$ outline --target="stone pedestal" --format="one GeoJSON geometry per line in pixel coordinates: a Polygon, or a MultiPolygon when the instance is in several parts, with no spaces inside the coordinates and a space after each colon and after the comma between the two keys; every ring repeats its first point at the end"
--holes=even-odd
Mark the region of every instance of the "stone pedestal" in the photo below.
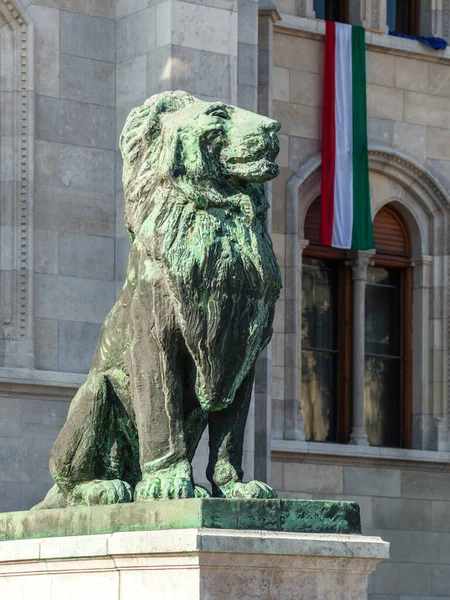
{"type": "Polygon", "coordinates": [[[380,560],[388,558],[388,544],[379,539],[353,535],[312,534],[206,529],[171,530],[127,532],[4,542],[0,542],[0,597],[10,600],[97,600],[134,600],[148,598],[156,600],[298,600],[362,600],[367,598],[367,578],[380,560]]]}
{"type": "Polygon", "coordinates": [[[138,600],[149,598],[153,600],[300,600],[365,600],[367,596],[367,578],[379,561],[388,558],[389,545],[378,538],[363,537],[360,533],[359,506],[350,502],[295,500],[253,500],[189,499],[0,514],[0,575],[0,599],[11,600],[138,600]]]}

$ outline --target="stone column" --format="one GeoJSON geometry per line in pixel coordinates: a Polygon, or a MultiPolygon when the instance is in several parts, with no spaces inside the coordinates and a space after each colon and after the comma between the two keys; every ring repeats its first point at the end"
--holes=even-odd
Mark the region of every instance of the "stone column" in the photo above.
{"type": "MultiPolygon", "coordinates": [[[[254,478],[270,482],[271,456],[271,428],[272,418],[271,373],[272,367],[271,344],[259,356],[256,365],[254,399],[254,478]]],[[[257,25],[254,29],[257,34],[257,89],[257,113],[272,117],[272,79],[273,23],[280,19],[279,13],[270,0],[264,0],[257,5],[257,25]]],[[[265,186],[266,197],[270,205],[267,217],[267,228],[270,233],[272,229],[272,185],[270,181],[265,186]]],[[[239,72],[244,68],[241,37],[239,37],[239,72]]],[[[238,95],[241,99],[242,92],[246,90],[247,86],[242,85],[243,79],[238,83],[238,95]]],[[[239,32],[243,31],[245,24],[239,10],[239,32]]],[[[253,5],[247,11],[253,13],[253,5]]]]}
{"type": "Polygon", "coordinates": [[[311,18],[315,18],[315,13],[313,5],[314,5],[314,0],[297,0],[297,16],[311,18]]]}
{"type": "Polygon", "coordinates": [[[352,357],[352,376],[353,420],[349,444],[368,446],[369,444],[365,428],[364,391],[365,357],[365,292],[367,272],[367,268],[375,251],[370,249],[369,251],[351,251],[349,254],[352,271],[353,320],[352,343],[353,352],[352,357]]]}
{"type": "Polygon", "coordinates": [[[361,0],[360,4],[361,16],[361,22],[363,27],[377,30],[385,32],[387,31],[387,8],[386,10],[387,0],[361,0]]]}
{"type": "Polygon", "coordinates": [[[428,0],[428,2],[424,2],[421,4],[420,25],[420,35],[442,37],[440,38],[448,39],[449,32],[450,0],[428,0]]]}

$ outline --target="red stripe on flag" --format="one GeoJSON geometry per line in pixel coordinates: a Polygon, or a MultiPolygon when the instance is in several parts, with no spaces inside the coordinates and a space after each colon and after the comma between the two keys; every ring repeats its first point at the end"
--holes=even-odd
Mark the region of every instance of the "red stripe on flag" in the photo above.
{"type": "Polygon", "coordinates": [[[334,215],[334,194],[335,172],[336,141],[335,108],[336,91],[335,86],[335,64],[336,30],[335,22],[327,21],[326,26],[323,101],[322,126],[322,168],[321,201],[320,238],[320,244],[330,246],[332,242],[334,215]]]}

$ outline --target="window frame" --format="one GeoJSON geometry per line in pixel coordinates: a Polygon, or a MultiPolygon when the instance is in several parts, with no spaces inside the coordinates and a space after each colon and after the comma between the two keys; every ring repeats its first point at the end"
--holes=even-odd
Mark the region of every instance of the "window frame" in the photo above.
{"type": "Polygon", "coordinates": [[[406,35],[415,36],[420,35],[420,0],[408,0],[401,2],[396,0],[396,17],[395,30],[406,35]],[[401,22],[400,28],[399,26],[399,22],[401,22]],[[399,14],[399,8],[400,10],[400,17],[399,14]]]}
{"type": "Polygon", "coordinates": [[[327,14],[327,0],[325,0],[325,14],[323,20],[329,20],[342,23],[348,24],[350,16],[350,0],[339,0],[340,7],[339,5],[340,19],[330,19],[327,14]]]}
{"type": "Polygon", "coordinates": [[[305,248],[303,252],[303,257],[337,263],[337,300],[338,304],[337,319],[337,377],[336,388],[337,392],[336,401],[336,439],[334,443],[347,444],[350,436],[352,420],[351,390],[351,356],[352,316],[352,282],[351,269],[347,263],[347,255],[345,251],[312,244],[305,248]],[[341,311],[340,307],[345,307],[341,311]]]}
{"type": "MultiPolygon", "coordinates": [[[[336,431],[336,443],[348,445],[352,426],[352,333],[353,313],[352,290],[352,274],[347,251],[320,246],[315,238],[303,251],[303,257],[337,262],[339,271],[338,278],[338,307],[343,307],[343,311],[338,308],[338,351],[336,412],[337,416],[336,431]]],[[[400,405],[400,441],[399,448],[412,448],[412,361],[413,285],[412,241],[409,229],[401,214],[393,206],[385,205],[379,209],[389,211],[399,224],[404,234],[405,244],[404,254],[400,253],[393,255],[388,253],[381,248],[372,256],[373,266],[401,269],[401,305],[402,325],[400,333],[401,339],[401,361],[402,369],[400,385],[401,392],[400,405]]],[[[306,225],[308,212],[316,201],[320,202],[320,195],[309,206],[305,214],[305,235],[308,239],[306,225]]],[[[377,216],[373,215],[373,223],[377,216]]]]}

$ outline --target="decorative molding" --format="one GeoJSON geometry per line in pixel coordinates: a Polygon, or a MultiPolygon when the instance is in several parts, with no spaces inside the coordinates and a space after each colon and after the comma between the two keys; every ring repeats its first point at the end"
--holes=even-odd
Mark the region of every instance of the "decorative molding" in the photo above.
{"type": "MultiPolygon", "coordinates": [[[[0,13],[8,22],[2,26],[15,32],[14,48],[17,53],[13,62],[16,68],[16,109],[12,113],[17,115],[16,132],[16,148],[13,163],[16,169],[16,187],[13,207],[15,215],[15,231],[16,235],[12,269],[16,274],[16,280],[11,290],[11,297],[12,312],[3,318],[3,324],[7,346],[6,353],[8,364],[12,366],[34,367],[33,332],[33,185],[32,180],[34,153],[32,144],[28,141],[34,139],[34,132],[32,128],[33,105],[32,82],[33,77],[32,42],[32,26],[27,16],[15,0],[0,0],[0,13]]],[[[14,102],[13,95],[10,101],[14,102]]]]}

